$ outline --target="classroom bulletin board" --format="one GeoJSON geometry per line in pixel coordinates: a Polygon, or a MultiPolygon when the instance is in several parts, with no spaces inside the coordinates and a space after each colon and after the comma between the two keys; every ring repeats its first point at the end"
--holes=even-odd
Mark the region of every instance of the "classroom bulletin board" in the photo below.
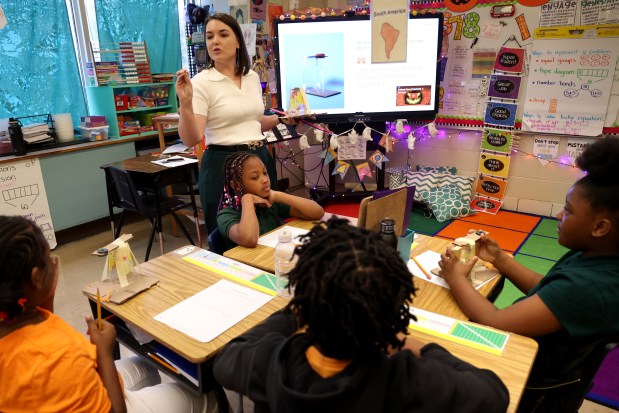
{"type": "MultiPolygon", "coordinates": [[[[499,128],[520,129],[530,131],[569,134],[598,135],[603,133],[619,133],[617,114],[619,107],[619,73],[615,71],[619,42],[612,30],[606,32],[601,51],[608,64],[607,73],[596,78],[604,77],[603,84],[602,96],[594,97],[594,106],[586,98],[586,92],[581,93],[579,88],[585,83],[591,84],[592,78],[571,80],[576,85],[568,92],[557,89],[546,100],[544,110],[548,111],[548,102],[554,98],[555,115],[560,117],[563,109],[567,113],[586,104],[595,112],[588,116],[599,120],[581,128],[573,123],[559,130],[541,124],[532,104],[527,104],[528,95],[534,90],[532,99],[538,99],[550,90],[537,82],[549,79],[539,79],[539,54],[536,60],[531,53],[551,46],[552,54],[569,50],[580,57],[582,51],[593,57],[595,48],[588,47],[597,41],[591,39],[594,28],[578,38],[569,38],[567,42],[536,36],[538,28],[554,29],[561,26],[595,26],[619,23],[619,0],[503,0],[472,0],[468,2],[448,0],[439,2],[412,1],[412,13],[441,12],[445,15],[437,123],[445,125],[482,127],[490,124],[499,128]],[[524,117],[526,107],[533,116],[524,117]],[[545,4],[528,7],[524,4],[545,4]],[[488,100],[495,102],[488,106],[488,100]]],[[[562,76],[558,72],[554,77],[562,76]]]]}

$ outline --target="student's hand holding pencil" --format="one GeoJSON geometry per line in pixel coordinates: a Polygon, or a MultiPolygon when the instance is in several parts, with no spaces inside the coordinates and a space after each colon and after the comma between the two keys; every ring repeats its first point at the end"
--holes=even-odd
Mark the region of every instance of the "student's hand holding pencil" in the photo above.
{"type": "Polygon", "coordinates": [[[95,345],[98,353],[109,354],[113,352],[116,341],[116,334],[115,325],[104,319],[101,320],[101,330],[98,326],[98,320],[93,319],[90,315],[85,317],[87,325],[87,333],[90,337],[91,343],[95,345]]]}

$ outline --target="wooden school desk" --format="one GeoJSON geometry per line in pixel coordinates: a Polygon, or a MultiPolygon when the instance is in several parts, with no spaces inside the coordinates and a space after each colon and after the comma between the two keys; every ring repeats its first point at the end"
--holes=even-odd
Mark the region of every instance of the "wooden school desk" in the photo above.
{"type": "MultiPolygon", "coordinates": [[[[450,317],[462,320],[468,320],[468,318],[462,311],[453,297],[449,290],[420,278],[414,277],[414,284],[418,289],[412,303],[416,307],[450,317]]],[[[255,248],[249,248],[238,246],[225,252],[225,256],[272,273],[274,272],[274,248],[258,244],[255,248]]],[[[419,243],[410,253],[415,256],[429,250],[441,253],[451,244],[451,240],[432,237],[416,234],[414,242],[419,243]]],[[[499,284],[501,280],[500,275],[480,287],[478,291],[487,298],[499,284]]],[[[310,230],[315,222],[296,219],[286,224],[292,226],[310,230]]]]}
{"type": "MultiPolygon", "coordinates": [[[[271,314],[284,307],[288,301],[277,296],[256,311],[210,342],[203,343],[153,319],[156,315],[207,288],[224,278],[213,271],[188,262],[181,258],[200,248],[188,245],[138,265],[139,273],[159,278],[159,284],[141,293],[120,305],[102,302],[103,316],[111,314],[116,315],[117,332],[117,340],[187,387],[191,388],[195,391],[206,392],[212,389],[217,390],[221,389],[212,376],[212,363],[215,355],[225,344],[264,320],[271,314]],[[173,351],[190,362],[198,365],[198,387],[182,375],[151,359],[147,353],[156,352],[156,343],[139,344],[123,324],[129,323],[139,328],[160,344],[173,351]],[[177,251],[184,251],[183,256],[177,251]]],[[[93,315],[96,319],[96,298],[85,293],[90,302],[93,315]]]]}

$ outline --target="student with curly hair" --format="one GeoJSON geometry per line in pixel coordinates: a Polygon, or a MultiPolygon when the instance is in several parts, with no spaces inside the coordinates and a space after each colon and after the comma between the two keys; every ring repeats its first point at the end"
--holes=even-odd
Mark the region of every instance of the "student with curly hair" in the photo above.
{"type": "Polygon", "coordinates": [[[288,274],[294,295],[286,309],[271,316],[265,322],[229,343],[217,356],[214,366],[215,377],[224,387],[247,396],[255,403],[255,412],[403,412],[407,411],[440,412],[505,412],[509,399],[507,390],[499,378],[491,371],[479,369],[455,357],[437,344],[424,345],[412,337],[406,337],[409,323],[416,318],[409,311],[415,290],[411,275],[396,250],[392,248],[376,233],[350,226],[346,220],[332,218],[328,222],[317,225],[305,236],[295,252],[299,257],[296,267],[288,274]]]}
{"type": "Polygon", "coordinates": [[[91,342],[53,313],[53,302],[59,274],[58,258],[51,256],[49,246],[40,229],[35,223],[22,217],[0,216],[0,411],[4,413],[21,412],[140,412],[213,412],[218,408],[214,395],[197,396],[177,383],[157,384],[162,381],[157,370],[140,358],[132,357],[115,362],[113,357],[116,335],[115,327],[104,319],[100,330],[92,317],[85,318],[91,342]]]}
{"type": "Polygon", "coordinates": [[[256,246],[259,236],[280,226],[282,219],[292,217],[308,220],[319,220],[324,214],[323,208],[314,201],[271,189],[270,180],[266,167],[258,156],[249,152],[237,152],[227,157],[224,163],[224,178],[222,195],[217,218],[218,227],[223,237],[227,249],[239,245],[252,248],[256,246]]]}
{"type": "Polygon", "coordinates": [[[506,308],[500,310],[477,292],[465,278],[478,258],[471,259],[467,264],[461,263],[449,248],[441,257],[441,272],[462,310],[474,321],[500,329],[535,338],[539,344],[539,351],[519,411],[552,412],[577,412],[582,396],[573,391],[581,377],[585,359],[599,343],[613,336],[619,336],[619,182],[616,177],[619,166],[619,137],[601,138],[586,148],[576,161],[577,166],[586,173],[568,190],[564,207],[558,214],[558,242],[569,250],[544,276],[527,268],[513,259],[490,236],[482,236],[477,242],[476,249],[478,257],[491,263],[527,296],[506,308]]]}

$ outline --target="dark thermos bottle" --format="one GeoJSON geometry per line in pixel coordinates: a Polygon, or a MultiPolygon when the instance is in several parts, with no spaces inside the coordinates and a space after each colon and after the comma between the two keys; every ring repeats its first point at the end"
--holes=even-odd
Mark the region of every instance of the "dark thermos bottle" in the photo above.
{"type": "Polygon", "coordinates": [[[397,249],[397,245],[398,241],[397,237],[395,233],[395,220],[387,218],[385,218],[380,221],[380,234],[382,238],[386,242],[394,248],[397,249]]]}
{"type": "Polygon", "coordinates": [[[9,118],[9,124],[8,129],[11,142],[13,147],[14,155],[18,156],[27,155],[26,146],[22,131],[21,124],[18,119],[13,118],[9,118]]]}

